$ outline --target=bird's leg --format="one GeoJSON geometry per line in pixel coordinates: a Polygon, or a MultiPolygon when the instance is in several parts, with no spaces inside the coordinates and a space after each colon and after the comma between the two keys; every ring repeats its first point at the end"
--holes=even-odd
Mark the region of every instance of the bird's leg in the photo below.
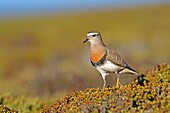
{"type": "Polygon", "coordinates": [[[109,74],[105,73],[101,73],[103,80],[104,84],[103,85],[103,90],[105,88],[106,84],[106,76],[109,74]]]}
{"type": "Polygon", "coordinates": [[[106,81],[104,76],[103,78],[104,83],[103,85],[103,89],[104,89],[106,85],[106,81]]]}
{"type": "Polygon", "coordinates": [[[120,83],[120,76],[116,71],[117,77],[117,81],[116,85],[117,87],[120,83]]]}

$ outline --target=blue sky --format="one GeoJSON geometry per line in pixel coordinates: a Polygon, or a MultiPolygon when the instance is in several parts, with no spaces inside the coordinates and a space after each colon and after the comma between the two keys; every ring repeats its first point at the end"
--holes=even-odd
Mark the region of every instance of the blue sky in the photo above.
{"type": "Polygon", "coordinates": [[[169,2],[170,4],[170,0],[0,0],[0,17],[11,16],[27,15],[36,14],[43,14],[51,12],[62,12],[75,11],[97,9],[105,8],[110,7],[119,7],[132,5],[151,4],[156,4],[169,2]]]}

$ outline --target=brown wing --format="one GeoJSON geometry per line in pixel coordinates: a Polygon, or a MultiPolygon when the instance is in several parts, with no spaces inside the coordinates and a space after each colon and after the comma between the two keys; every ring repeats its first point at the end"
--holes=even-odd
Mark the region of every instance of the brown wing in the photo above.
{"type": "Polygon", "coordinates": [[[137,72],[127,64],[126,64],[119,54],[116,52],[110,49],[107,49],[108,54],[107,55],[106,59],[119,66],[125,69],[122,70],[127,69],[129,69],[128,72],[132,73],[137,75],[138,72],[137,72]]]}
{"type": "Polygon", "coordinates": [[[127,65],[123,60],[120,55],[116,52],[110,49],[108,49],[107,52],[108,53],[106,59],[117,65],[122,67],[126,67],[127,65]]]}

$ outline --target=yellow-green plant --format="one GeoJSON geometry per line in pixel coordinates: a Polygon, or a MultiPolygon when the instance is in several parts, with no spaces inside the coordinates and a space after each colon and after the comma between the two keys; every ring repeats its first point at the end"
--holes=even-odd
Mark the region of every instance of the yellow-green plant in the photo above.
{"type": "Polygon", "coordinates": [[[10,109],[4,105],[0,105],[0,113],[17,113],[19,112],[13,109],[10,109]]]}
{"type": "Polygon", "coordinates": [[[101,112],[110,112],[108,113],[115,112],[127,112],[131,113],[134,112],[170,112],[170,65],[166,64],[162,64],[160,65],[156,65],[153,70],[149,71],[148,71],[143,75],[139,76],[135,81],[130,84],[123,86],[121,85],[116,87],[116,86],[106,88],[102,90],[98,88],[89,88],[78,92],[74,91],[70,94],[66,96],[65,97],[62,101],[56,101],[56,103],[50,107],[49,106],[45,106],[41,111],[41,113],[62,112],[96,112],[94,113],[101,112]]]}
{"type": "Polygon", "coordinates": [[[24,97],[26,96],[13,97],[10,95],[4,95],[6,96],[0,95],[0,113],[36,113],[41,109],[42,109],[45,104],[41,101],[39,100],[41,99],[36,98],[24,97]]]}

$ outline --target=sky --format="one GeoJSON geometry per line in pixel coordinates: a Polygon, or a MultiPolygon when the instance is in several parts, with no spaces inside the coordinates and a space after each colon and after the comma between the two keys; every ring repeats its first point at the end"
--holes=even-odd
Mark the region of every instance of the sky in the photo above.
{"type": "Polygon", "coordinates": [[[15,16],[28,15],[39,14],[43,14],[51,12],[62,12],[75,11],[96,9],[100,9],[110,7],[120,7],[129,6],[140,5],[151,4],[170,3],[170,0],[0,0],[0,17],[8,17],[15,16]]]}

